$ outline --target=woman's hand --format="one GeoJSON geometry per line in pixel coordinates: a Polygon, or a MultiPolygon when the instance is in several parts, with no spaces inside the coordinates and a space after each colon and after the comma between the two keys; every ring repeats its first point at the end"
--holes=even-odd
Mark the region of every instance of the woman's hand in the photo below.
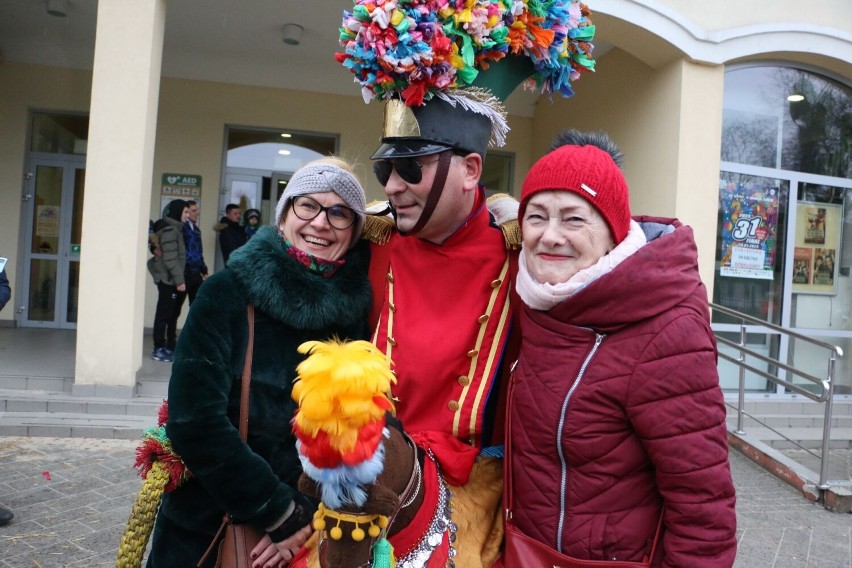
{"type": "Polygon", "coordinates": [[[263,537],[251,552],[252,564],[252,568],[285,568],[288,564],[292,556],[286,559],[281,554],[277,545],[272,542],[268,534],[263,537]]]}
{"type": "Polygon", "coordinates": [[[311,536],[312,532],[312,528],[310,524],[308,524],[288,538],[278,543],[273,543],[282,557],[289,563],[311,536]]]}

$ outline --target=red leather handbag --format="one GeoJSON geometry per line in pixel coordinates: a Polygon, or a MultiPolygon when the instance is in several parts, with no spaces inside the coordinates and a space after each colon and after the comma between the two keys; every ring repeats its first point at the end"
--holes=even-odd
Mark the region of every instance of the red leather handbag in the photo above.
{"type": "Polygon", "coordinates": [[[504,467],[505,544],[503,562],[505,568],[549,567],[558,568],[651,568],[662,530],[662,511],[656,533],[648,554],[641,562],[629,561],[586,560],[574,558],[561,553],[552,547],[525,534],[512,523],[512,511],[513,483],[511,453],[511,422],[512,390],[510,386],[506,414],[506,429],[504,467]]]}

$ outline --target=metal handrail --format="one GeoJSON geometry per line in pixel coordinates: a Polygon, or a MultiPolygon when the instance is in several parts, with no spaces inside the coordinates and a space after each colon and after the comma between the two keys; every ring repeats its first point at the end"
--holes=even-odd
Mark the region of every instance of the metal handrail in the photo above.
{"type": "Polygon", "coordinates": [[[831,485],[827,482],[829,459],[829,447],[833,406],[834,378],[837,357],[843,357],[843,350],[838,346],[809,337],[794,331],[711,302],[709,307],[716,312],[725,314],[739,320],[740,339],[739,343],[716,334],[717,342],[738,349],[739,356],[735,358],[725,353],[719,352],[719,357],[734,363],[739,367],[739,383],[736,434],[744,435],[743,420],[745,397],[745,372],[749,371],[817,402],[825,403],[819,486],[819,490],[827,490],[831,485]],[[816,345],[829,351],[827,378],[823,379],[789,365],[785,362],[750,349],[746,345],[746,322],[765,329],[816,345]],[[751,356],[789,373],[800,377],[821,388],[819,393],[812,392],[796,384],[746,363],[746,356],[751,356]]]}

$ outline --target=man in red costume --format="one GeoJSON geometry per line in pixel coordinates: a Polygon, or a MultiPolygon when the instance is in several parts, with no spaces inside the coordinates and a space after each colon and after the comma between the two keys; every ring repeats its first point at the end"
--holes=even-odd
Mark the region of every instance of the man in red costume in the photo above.
{"type": "Polygon", "coordinates": [[[484,157],[494,129],[505,127],[505,115],[498,100],[484,90],[457,91],[412,108],[397,100],[387,101],[382,145],[374,154],[374,170],[387,195],[395,227],[386,243],[375,246],[370,270],[374,293],[375,344],[391,359],[398,381],[393,390],[397,411],[406,430],[436,454],[453,492],[454,519],[459,526],[457,566],[491,566],[498,556],[502,529],[499,516],[502,482],[503,386],[508,383],[508,368],[518,356],[513,338],[514,268],[517,259],[511,221],[501,226],[486,205],[485,189],[480,182],[484,157]]]}

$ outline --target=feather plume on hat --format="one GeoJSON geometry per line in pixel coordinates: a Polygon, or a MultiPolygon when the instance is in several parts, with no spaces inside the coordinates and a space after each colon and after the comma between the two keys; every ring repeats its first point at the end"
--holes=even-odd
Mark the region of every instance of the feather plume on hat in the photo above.
{"type": "Polygon", "coordinates": [[[346,342],[332,340],[327,342],[311,341],[299,345],[298,352],[309,355],[297,368],[298,377],[292,391],[292,397],[300,405],[292,425],[303,470],[321,487],[323,502],[333,509],[348,504],[362,506],[367,498],[364,486],[373,482],[383,469],[386,413],[395,411],[390,396],[391,386],[396,380],[383,353],[367,341],[346,342]]]}

